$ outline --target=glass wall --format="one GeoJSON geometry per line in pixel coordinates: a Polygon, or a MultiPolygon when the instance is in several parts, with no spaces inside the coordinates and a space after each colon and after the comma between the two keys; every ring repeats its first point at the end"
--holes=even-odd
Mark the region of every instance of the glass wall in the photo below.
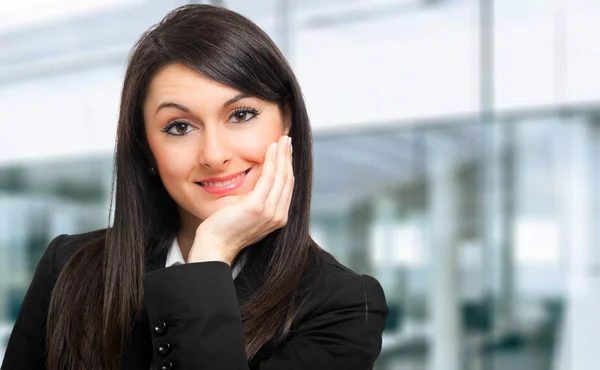
{"type": "MultiPolygon", "coordinates": [[[[592,260],[598,245],[598,237],[592,225],[599,215],[598,198],[591,189],[598,185],[596,153],[599,142],[600,125],[595,112],[583,109],[567,112],[540,111],[508,115],[488,124],[477,123],[477,118],[459,123],[416,124],[409,128],[370,130],[354,135],[334,135],[316,140],[317,175],[331,171],[317,180],[317,190],[327,199],[346,187],[355,190],[344,207],[314,210],[314,228],[322,245],[357,270],[372,274],[383,284],[391,310],[378,369],[448,369],[452,360],[458,369],[553,369],[569,347],[564,337],[574,272],[574,258],[583,253],[592,260]]],[[[563,369],[583,369],[589,363],[563,369]]],[[[594,300],[590,293],[585,299],[594,300]]]]}

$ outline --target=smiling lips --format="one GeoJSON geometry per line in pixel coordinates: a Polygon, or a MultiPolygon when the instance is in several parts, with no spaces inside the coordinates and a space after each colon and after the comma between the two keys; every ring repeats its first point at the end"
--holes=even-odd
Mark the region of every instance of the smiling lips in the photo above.
{"type": "Polygon", "coordinates": [[[215,178],[207,179],[201,182],[196,182],[200,187],[206,191],[212,194],[225,194],[234,190],[240,187],[244,183],[246,175],[250,172],[251,169],[229,176],[219,178],[215,178]]]}

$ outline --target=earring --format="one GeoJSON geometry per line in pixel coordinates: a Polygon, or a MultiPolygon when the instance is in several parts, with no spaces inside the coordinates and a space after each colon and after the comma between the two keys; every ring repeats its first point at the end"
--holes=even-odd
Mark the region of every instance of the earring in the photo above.
{"type": "Polygon", "coordinates": [[[157,172],[155,168],[151,167],[149,169],[149,173],[152,175],[156,175],[157,172]]]}

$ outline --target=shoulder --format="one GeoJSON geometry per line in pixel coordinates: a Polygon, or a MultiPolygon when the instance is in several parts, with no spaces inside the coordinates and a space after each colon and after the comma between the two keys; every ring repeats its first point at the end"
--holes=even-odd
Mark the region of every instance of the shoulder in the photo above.
{"type": "Polygon", "coordinates": [[[60,267],[80,248],[88,243],[100,240],[105,237],[107,230],[106,228],[83,233],[75,234],[62,234],[54,238],[49,245],[46,254],[51,254],[55,264],[55,266],[60,267]]]}
{"type": "Polygon", "coordinates": [[[359,290],[367,289],[381,298],[385,299],[383,290],[378,280],[372,276],[365,274],[358,273],[342,263],[334,256],[330,253],[321,249],[320,252],[322,254],[324,263],[322,282],[331,294],[333,288],[336,290],[347,288],[356,288],[359,290]]]}
{"type": "Polygon", "coordinates": [[[377,279],[370,275],[358,273],[342,263],[335,256],[320,248],[319,253],[321,254],[323,262],[323,271],[316,288],[309,301],[309,306],[312,306],[313,314],[323,311],[352,307],[362,310],[371,310],[387,318],[388,311],[385,294],[381,285],[377,279]]]}
{"type": "Polygon", "coordinates": [[[303,307],[303,312],[299,314],[291,332],[289,344],[297,353],[302,354],[302,358],[308,368],[349,369],[370,369],[381,352],[382,336],[389,311],[383,290],[378,280],[369,275],[357,273],[337,260],[334,256],[323,250],[319,250],[323,264],[322,273],[316,288],[303,307]]]}
{"type": "Polygon", "coordinates": [[[57,248],[57,253],[61,255],[67,256],[73,253],[81,246],[87,243],[98,240],[103,239],[106,235],[108,228],[104,228],[77,234],[61,234],[54,239],[59,241],[57,248]]]}

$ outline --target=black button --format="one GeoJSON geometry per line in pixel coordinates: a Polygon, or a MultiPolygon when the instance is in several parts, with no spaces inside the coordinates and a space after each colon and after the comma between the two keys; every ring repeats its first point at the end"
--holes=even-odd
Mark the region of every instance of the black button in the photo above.
{"type": "Polygon", "coordinates": [[[154,333],[157,335],[161,335],[165,334],[167,330],[167,325],[165,321],[159,320],[154,325],[154,333]]]}
{"type": "Polygon", "coordinates": [[[175,369],[175,368],[172,362],[168,360],[164,360],[161,366],[161,370],[170,370],[175,369]]]}
{"type": "Polygon", "coordinates": [[[167,341],[161,341],[158,346],[158,351],[159,355],[164,356],[166,356],[170,351],[172,347],[171,343],[170,343],[167,341]]]}

